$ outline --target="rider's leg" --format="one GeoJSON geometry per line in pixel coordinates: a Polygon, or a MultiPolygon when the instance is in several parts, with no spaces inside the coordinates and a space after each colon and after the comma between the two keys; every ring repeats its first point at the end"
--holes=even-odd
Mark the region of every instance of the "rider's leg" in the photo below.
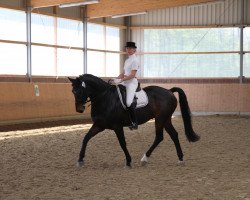
{"type": "Polygon", "coordinates": [[[136,101],[134,104],[134,99],[136,88],[137,90],[138,83],[137,79],[131,79],[126,85],[126,98],[127,110],[131,121],[131,125],[130,129],[136,129],[138,128],[137,121],[135,113],[136,101]]]}
{"type": "Polygon", "coordinates": [[[128,127],[132,130],[133,129],[138,129],[138,125],[137,120],[135,113],[136,102],[134,102],[130,105],[131,106],[127,108],[131,122],[131,126],[128,127]]]}

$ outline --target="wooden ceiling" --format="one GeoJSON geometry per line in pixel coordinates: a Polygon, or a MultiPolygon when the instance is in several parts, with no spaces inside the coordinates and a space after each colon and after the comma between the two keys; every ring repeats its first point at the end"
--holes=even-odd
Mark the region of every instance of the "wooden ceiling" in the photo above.
{"type": "MultiPolygon", "coordinates": [[[[100,0],[100,3],[95,4],[87,5],[87,17],[91,19],[92,18],[108,17],[111,16],[121,14],[135,13],[140,12],[171,7],[174,7],[188,5],[203,3],[212,2],[217,0],[100,0]]],[[[57,6],[61,4],[68,3],[72,3],[81,2],[84,0],[30,0],[30,3],[31,7],[35,8],[46,7],[57,6]]]]}

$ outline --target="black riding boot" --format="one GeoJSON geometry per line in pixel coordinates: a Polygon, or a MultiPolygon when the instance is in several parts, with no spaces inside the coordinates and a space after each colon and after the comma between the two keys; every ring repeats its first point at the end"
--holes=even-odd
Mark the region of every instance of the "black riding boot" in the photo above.
{"type": "Polygon", "coordinates": [[[130,130],[137,129],[138,129],[138,126],[136,117],[135,112],[135,106],[137,106],[133,103],[135,102],[133,102],[130,107],[127,108],[129,115],[129,117],[131,121],[131,126],[129,126],[130,130]]]}

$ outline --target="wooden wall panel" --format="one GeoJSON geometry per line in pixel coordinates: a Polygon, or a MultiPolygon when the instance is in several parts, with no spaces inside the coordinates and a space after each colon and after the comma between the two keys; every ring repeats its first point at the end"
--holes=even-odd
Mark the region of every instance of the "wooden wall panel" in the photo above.
{"type": "Polygon", "coordinates": [[[239,98],[240,100],[239,109],[241,112],[245,112],[245,110],[248,112],[250,112],[250,85],[246,85],[244,84],[240,86],[240,91],[239,89],[240,93],[239,98]]]}
{"type": "MultiPolygon", "coordinates": [[[[241,84],[243,85],[237,84],[156,84],[163,87],[169,89],[173,87],[178,87],[182,88],[185,92],[190,106],[191,111],[198,112],[250,112],[250,84],[241,84]]],[[[147,84],[143,84],[143,86],[147,86],[147,84]]]]}
{"type": "MultiPolygon", "coordinates": [[[[0,123],[3,123],[7,121],[30,120],[40,119],[51,118],[57,118],[68,116],[74,116],[78,115],[75,110],[73,94],[71,92],[71,85],[64,83],[60,84],[46,83],[38,83],[40,84],[32,83],[0,83],[0,94],[2,98],[0,100],[0,108],[1,112],[0,119],[0,123]],[[35,96],[34,85],[38,85],[40,96],[35,96]]],[[[89,115],[89,107],[84,114],[89,115]]]]}

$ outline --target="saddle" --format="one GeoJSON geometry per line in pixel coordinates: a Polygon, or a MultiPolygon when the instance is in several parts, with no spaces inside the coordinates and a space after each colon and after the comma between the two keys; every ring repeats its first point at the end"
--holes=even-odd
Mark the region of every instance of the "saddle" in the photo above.
{"type": "MultiPolygon", "coordinates": [[[[120,85],[120,83],[118,86],[120,90],[122,98],[124,105],[126,105],[127,108],[126,101],[126,87],[124,85],[120,85]]],[[[136,91],[137,92],[139,92],[141,89],[140,84],[138,81],[138,85],[136,91]]],[[[136,106],[137,103],[137,98],[135,95],[133,102],[136,106]]]]}
{"type": "MultiPolygon", "coordinates": [[[[136,90],[135,96],[133,102],[133,104],[137,107],[135,108],[139,108],[147,105],[148,103],[148,98],[146,93],[142,88],[141,90],[140,84],[138,81],[138,86],[136,90]]],[[[118,95],[119,93],[122,95],[119,95],[120,99],[122,102],[121,102],[125,110],[127,108],[126,101],[126,87],[123,85],[118,85],[117,88],[118,95]]]]}

